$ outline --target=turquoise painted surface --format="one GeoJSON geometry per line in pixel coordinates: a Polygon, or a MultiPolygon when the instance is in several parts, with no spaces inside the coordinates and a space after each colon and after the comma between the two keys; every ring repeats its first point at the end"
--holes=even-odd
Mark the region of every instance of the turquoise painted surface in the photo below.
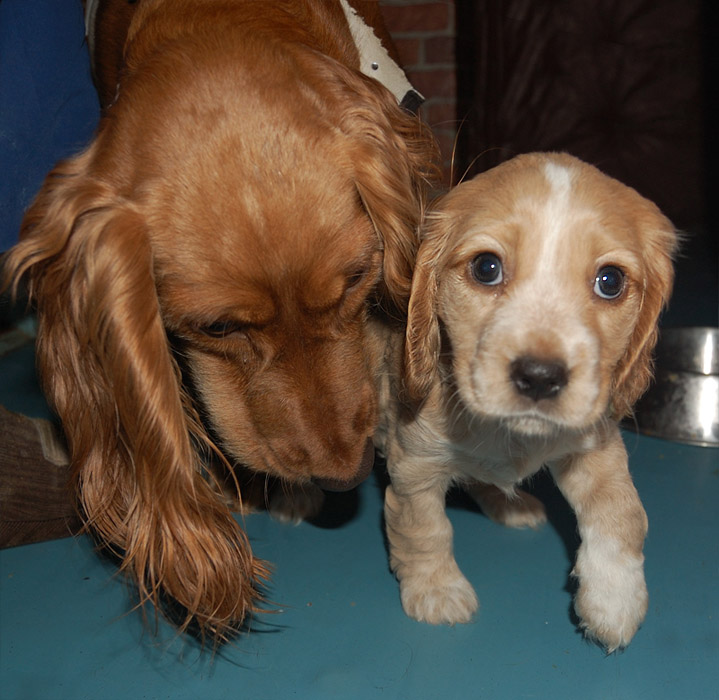
{"type": "Polygon", "coordinates": [[[3,698],[83,699],[108,698],[463,698],[654,698],[716,699],[719,686],[719,543],[715,504],[719,501],[719,467],[716,451],[682,446],[629,434],[627,438],[635,480],[650,518],[646,568],[651,600],[647,621],[625,653],[608,656],[580,636],[570,618],[571,595],[567,585],[575,543],[572,515],[550,482],[541,478],[535,489],[549,504],[552,522],[540,531],[513,531],[497,526],[456,498],[449,510],[455,529],[456,559],[478,591],[482,606],[475,623],[451,627],[431,627],[406,618],[400,606],[397,585],[388,569],[381,523],[381,478],[372,478],[356,492],[335,498],[326,525],[285,526],[260,513],[245,521],[256,554],[274,563],[275,571],[267,595],[277,604],[254,621],[252,630],[213,657],[162,623],[155,637],[143,623],[126,586],[84,537],[0,551],[0,684],[3,698]]]}

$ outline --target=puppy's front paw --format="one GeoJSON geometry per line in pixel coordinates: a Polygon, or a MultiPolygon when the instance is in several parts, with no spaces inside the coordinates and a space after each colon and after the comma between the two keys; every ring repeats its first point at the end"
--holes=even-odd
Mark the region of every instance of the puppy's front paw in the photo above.
{"type": "Polygon", "coordinates": [[[601,644],[611,653],[628,645],[634,636],[645,617],[648,604],[648,594],[645,586],[623,596],[615,592],[593,592],[585,588],[580,588],[575,601],[575,609],[582,621],[581,625],[587,636],[601,644]]]}
{"type": "Polygon", "coordinates": [[[472,586],[458,570],[450,575],[435,574],[428,576],[410,576],[402,579],[400,585],[401,601],[406,614],[419,621],[435,624],[468,623],[478,608],[478,599],[472,586]]]}
{"type": "Polygon", "coordinates": [[[268,510],[273,517],[282,522],[296,525],[305,520],[310,519],[318,515],[324,502],[324,492],[318,487],[312,484],[306,484],[300,486],[281,484],[274,489],[269,498],[268,510]]]}
{"type": "Polygon", "coordinates": [[[643,570],[643,558],[626,556],[620,558],[589,562],[589,557],[578,558],[575,574],[579,577],[580,583],[575,600],[575,610],[581,621],[581,625],[587,636],[603,645],[609,653],[627,646],[634,636],[645,617],[648,606],[648,595],[643,570]]]}

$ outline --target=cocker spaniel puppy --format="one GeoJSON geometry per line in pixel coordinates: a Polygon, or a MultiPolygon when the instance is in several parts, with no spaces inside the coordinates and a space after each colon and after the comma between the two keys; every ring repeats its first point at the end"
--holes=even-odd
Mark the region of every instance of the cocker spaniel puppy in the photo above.
{"type": "MultiPolygon", "coordinates": [[[[52,170],[23,221],[20,243],[7,255],[7,279],[26,279],[40,319],[37,356],[44,387],[67,436],[82,511],[90,531],[118,556],[138,587],[141,600],[181,610],[180,623],[218,640],[227,637],[254,607],[259,583],[266,573],[207,470],[208,453],[231,468],[238,464],[298,486],[349,488],[370,473],[374,452],[371,438],[377,422],[377,400],[365,326],[372,304],[406,309],[427,177],[432,173],[436,147],[420,121],[400,107],[394,93],[361,71],[368,49],[357,45],[356,28],[375,36],[356,10],[375,3],[317,0],[279,2],[176,0],[93,0],[87,8],[103,116],[90,147],[52,170]]],[[[384,52],[377,67],[387,66],[384,52]]]]}
{"type": "Polygon", "coordinates": [[[399,579],[402,605],[409,616],[432,623],[468,622],[479,606],[474,590],[458,568],[453,555],[451,525],[445,513],[445,493],[452,483],[462,484],[490,518],[514,527],[536,526],[546,519],[542,503],[516,486],[546,465],[576,514],[581,541],[573,574],[579,579],[575,607],[586,633],[612,651],[629,643],[646,614],[647,602],[642,550],[648,521],[629,473],[625,448],[617,424],[647,386],[660,309],[667,301],[673,277],[674,228],[651,202],[587,164],[564,154],[531,154],[518,157],[453,189],[429,216],[415,269],[406,335],[380,326],[388,350],[381,382],[383,422],[376,441],[386,455],[391,482],[386,492],[385,511],[391,566],[399,579]]]}

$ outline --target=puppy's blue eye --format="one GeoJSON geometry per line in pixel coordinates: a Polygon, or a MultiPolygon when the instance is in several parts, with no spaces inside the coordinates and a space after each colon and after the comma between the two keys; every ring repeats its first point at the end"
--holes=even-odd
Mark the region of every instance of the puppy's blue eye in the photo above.
{"type": "Polygon", "coordinates": [[[503,281],[503,273],[501,260],[494,253],[481,253],[474,258],[470,264],[470,270],[473,278],[481,284],[491,286],[499,284],[503,281]]]}
{"type": "Polygon", "coordinates": [[[593,290],[595,294],[601,298],[606,299],[614,299],[620,296],[624,290],[625,286],[625,277],[623,271],[614,266],[606,266],[599,269],[596,276],[593,290]]]}

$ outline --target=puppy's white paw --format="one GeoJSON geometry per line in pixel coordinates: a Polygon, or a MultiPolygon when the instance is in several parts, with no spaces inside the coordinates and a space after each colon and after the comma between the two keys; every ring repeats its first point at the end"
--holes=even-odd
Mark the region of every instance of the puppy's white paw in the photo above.
{"type": "Polygon", "coordinates": [[[274,489],[269,498],[268,509],[271,515],[281,522],[296,525],[305,520],[310,519],[318,515],[324,502],[324,492],[318,487],[312,484],[308,484],[300,486],[290,486],[283,484],[274,489]]]}
{"type": "Polygon", "coordinates": [[[646,587],[631,592],[630,598],[615,595],[597,594],[585,588],[580,588],[575,601],[575,609],[582,621],[581,625],[587,636],[601,644],[611,653],[628,645],[634,636],[645,617],[648,604],[648,598],[646,587]]]}
{"type": "Polygon", "coordinates": [[[648,606],[648,595],[643,570],[643,558],[625,554],[620,556],[601,558],[595,551],[593,556],[582,556],[581,549],[574,572],[581,582],[575,599],[575,610],[581,621],[581,625],[587,636],[600,643],[611,653],[629,644],[645,617],[648,606]]]}
{"type": "Polygon", "coordinates": [[[458,570],[455,574],[448,576],[435,573],[430,576],[409,576],[402,579],[400,585],[401,601],[406,614],[419,621],[435,624],[468,623],[478,608],[478,599],[472,586],[458,570]]]}

